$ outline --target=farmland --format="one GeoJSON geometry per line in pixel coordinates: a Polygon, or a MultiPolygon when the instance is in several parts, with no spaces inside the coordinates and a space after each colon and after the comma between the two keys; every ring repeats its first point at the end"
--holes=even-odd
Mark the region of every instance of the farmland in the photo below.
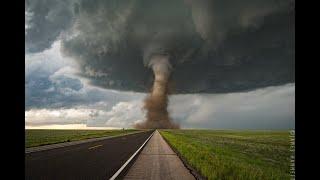
{"type": "Polygon", "coordinates": [[[291,179],[290,174],[290,155],[292,154],[290,150],[290,135],[289,131],[243,131],[221,130],[161,130],[160,133],[166,140],[180,155],[187,163],[203,176],[209,179],[282,179],[291,179]]]}

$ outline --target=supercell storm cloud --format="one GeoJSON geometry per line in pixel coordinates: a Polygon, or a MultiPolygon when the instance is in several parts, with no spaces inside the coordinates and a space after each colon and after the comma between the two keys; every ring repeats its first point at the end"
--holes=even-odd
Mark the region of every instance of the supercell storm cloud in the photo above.
{"type": "MultiPolygon", "coordinates": [[[[229,0],[113,0],[83,0],[55,1],[34,0],[26,2],[26,13],[29,26],[26,30],[26,52],[37,52],[50,47],[54,40],[61,39],[62,45],[62,52],[67,56],[76,60],[82,70],[79,75],[89,79],[91,84],[108,89],[141,92],[147,92],[152,91],[145,104],[150,103],[156,87],[161,88],[166,87],[162,93],[166,95],[160,102],[165,104],[161,111],[166,113],[166,109],[168,89],[170,84],[170,93],[174,94],[197,93],[223,93],[247,91],[270,86],[281,85],[294,82],[295,50],[295,2],[291,0],[245,0],[241,1],[229,0]],[[164,86],[158,86],[157,77],[165,77],[164,86]],[[155,66],[166,70],[157,75],[155,66]]],[[[164,119],[170,119],[169,115],[164,119]]]]}

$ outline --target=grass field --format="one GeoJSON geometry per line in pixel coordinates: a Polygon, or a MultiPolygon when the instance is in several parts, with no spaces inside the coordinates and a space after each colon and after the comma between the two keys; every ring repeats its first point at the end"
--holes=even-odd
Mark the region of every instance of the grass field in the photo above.
{"type": "Polygon", "coordinates": [[[80,140],[92,138],[121,135],[136,132],[138,132],[138,130],[133,130],[128,129],[130,130],[25,130],[25,146],[27,147],[31,147],[50,144],[65,142],[80,140]]]}
{"type": "Polygon", "coordinates": [[[277,179],[281,180],[290,179],[290,131],[241,131],[195,130],[161,130],[160,132],[173,148],[177,150],[180,154],[187,162],[190,165],[201,174],[209,179],[277,179]]]}

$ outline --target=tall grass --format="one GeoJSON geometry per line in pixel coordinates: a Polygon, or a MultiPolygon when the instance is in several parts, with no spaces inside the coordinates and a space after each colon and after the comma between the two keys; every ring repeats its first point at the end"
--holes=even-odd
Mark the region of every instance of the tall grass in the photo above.
{"type": "Polygon", "coordinates": [[[250,180],[257,179],[277,179],[281,180],[290,179],[290,150],[289,131],[226,131],[204,130],[162,130],[160,132],[165,139],[187,160],[188,164],[195,168],[198,172],[209,179],[226,179],[250,180]]]}

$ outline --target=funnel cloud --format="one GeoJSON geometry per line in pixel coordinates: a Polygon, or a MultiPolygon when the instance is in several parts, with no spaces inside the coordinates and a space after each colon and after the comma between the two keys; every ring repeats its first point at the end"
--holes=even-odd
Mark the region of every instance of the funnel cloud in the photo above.
{"type": "Polygon", "coordinates": [[[169,61],[169,55],[153,55],[150,60],[149,65],[152,69],[154,73],[154,81],[152,89],[150,94],[146,97],[144,107],[147,111],[146,117],[146,121],[135,125],[136,128],[141,128],[143,129],[150,128],[154,129],[159,128],[165,129],[178,128],[180,126],[172,122],[167,109],[168,103],[168,83],[172,67],[169,61]]]}

